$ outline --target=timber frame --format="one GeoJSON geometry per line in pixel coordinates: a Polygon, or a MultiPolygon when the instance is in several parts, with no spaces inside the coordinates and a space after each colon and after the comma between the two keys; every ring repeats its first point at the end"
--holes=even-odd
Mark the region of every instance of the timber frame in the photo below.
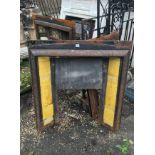
{"type": "MultiPolygon", "coordinates": [[[[33,15],[32,18],[33,22],[34,32],[32,40],[35,39],[39,39],[39,33],[38,26],[42,26],[48,28],[48,29],[59,30],[59,31],[64,32],[68,34],[68,39],[70,40],[74,40],[75,36],[75,22],[73,21],[66,20],[60,19],[56,19],[49,16],[33,15]]],[[[60,39],[61,41],[61,38],[60,39]]]]}
{"type": "MultiPolygon", "coordinates": [[[[117,95],[116,106],[115,111],[114,124],[112,127],[104,123],[103,119],[104,105],[104,97],[105,91],[101,98],[102,102],[103,101],[101,105],[99,106],[100,110],[100,123],[114,131],[118,130],[120,126],[121,114],[122,104],[123,100],[127,74],[129,59],[130,51],[132,46],[132,42],[124,41],[84,41],[74,40],[62,41],[64,40],[58,41],[38,41],[34,40],[30,42],[29,43],[29,54],[31,70],[32,78],[32,85],[34,101],[34,104],[36,116],[36,122],[38,131],[40,131],[45,127],[46,127],[43,123],[42,113],[41,102],[41,98],[38,68],[38,57],[49,57],[54,62],[55,58],[64,57],[72,58],[83,57],[87,58],[90,57],[96,57],[96,58],[100,57],[104,58],[115,57],[119,57],[121,61],[121,63],[119,73],[119,78],[117,91],[117,95]]],[[[52,81],[51,79],[52,86],[52,90],[54,106],[54,118],[57,111],[56,96],[56,92],[54,75],[54,71],[51,73],[52,81]]],[[[54,63],[50,65],[53,71],[54,69],[54,63]]],[[[53,125],[54,123],[54,119],[53,121],[48,125],[53,125]]]]}

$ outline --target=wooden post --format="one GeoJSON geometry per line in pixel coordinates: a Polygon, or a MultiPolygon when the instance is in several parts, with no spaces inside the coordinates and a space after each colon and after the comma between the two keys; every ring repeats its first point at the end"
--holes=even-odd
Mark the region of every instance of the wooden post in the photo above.
{"type": "Polygon", "coordinates": [[[89,103],[91,111],[92,118],[95,120],[98,118],[99,110],[98,105],[99,107],[99,102],[97,90],[92,89],[88,89],[90,90],[87,90],[88,94],[89,103]]]}

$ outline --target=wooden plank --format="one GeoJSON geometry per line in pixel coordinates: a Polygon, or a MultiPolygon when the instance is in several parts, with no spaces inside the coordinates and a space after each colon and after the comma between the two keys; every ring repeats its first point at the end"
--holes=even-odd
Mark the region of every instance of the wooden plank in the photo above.
{"type": "Polygon", "coordinates": [[[94,120],[98,118],[99,116],[99,103],[98,94],[97,90],[93,89],[90,89],[86,92],[88,92],[89,103],[91,111],[91,115],[94,120]]]}
{"type": "Polygon", "coordinates": [[[69,32],[69,31],[73,30],[69,27],[68,27],[56,24],[43,21],[37,20],[35,20],[35,24],[42,26],[49,27],[50,27],[54,29],[65,31],[69,32]]]}
{"type": "Polygon", "coordinates": [[[119,74],[120,66],[120,58],[110,58],[109,60],[108,71],[107,84],[105,98],[105,104],[104,109],[103,120],[104,124],[105,124],[113,128],[114,124],[114,120],[116,108],[117,97],[118,85],[119,74]]]}
{"type": "Polygon", "coordinates": [[[50,124],[53,120],[54,111],[53,106],[52,91],[51,86],[52,88],[51,83],[51,75],[50,58],[48,57],[39,57],[38,60],[39,73],[40,83],[40,88],[41,100],[42,110],[43,122],[44,126],[50,124]]]}

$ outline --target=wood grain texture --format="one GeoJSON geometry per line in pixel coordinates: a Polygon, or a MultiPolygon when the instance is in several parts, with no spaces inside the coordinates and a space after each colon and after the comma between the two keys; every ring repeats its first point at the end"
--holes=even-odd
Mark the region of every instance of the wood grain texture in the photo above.
{"type": "Polygon", "coordinates": [[[108,72],[107,85],[106,89],[105,100],[105,104],[103,118],[104,124],[106,124],[112,127],[114,126],[114,119],[117,99],[118,83],[119,76],[120,62],[120,58],[111,58],[109,59],[108,72]]]}
{"type": "Polygon", "coordinates": [[[53,121],[53,116],[54,112],[53,105],[51,84],[51,73],[50,62],[50,58],[48,57],[39,57],[38,60],[39,73],[40,85],[41,102],[42,108],[43,124],[46,125],[47,125],[53,121]]]}
{"type": "Polygon", "coordinates": [[[98,94],[97,90],[93,89],[89,89],[87,90],[88,94],[89,104],[91,111],[91,115],[94,120],[98,119],[99,115],[99,103],[98,94]]]}

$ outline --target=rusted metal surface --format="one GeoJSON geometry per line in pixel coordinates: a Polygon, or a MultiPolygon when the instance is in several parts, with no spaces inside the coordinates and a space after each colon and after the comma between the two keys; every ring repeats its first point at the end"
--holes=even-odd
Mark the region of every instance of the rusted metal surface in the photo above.
{"type": "MultiPolygon", "coordinates": [[[[106,50],[102,50],[98,51],[94,50],[88,50],[82,51],[82,49],[80,50],[65,50],[61,49],[60,51],[60,49],[56,51],[56,50],[41,49],[39,50],[40,49],[34,50],[33,48],[32,52],[34,56],[40,55],[41,56],[51,56],[56,57],[60,56],[75,57],[81,57],[79,56],[88,57],[95,57],[99,56],[97,57],[106,56],[104,57],[118,56],[122,57],[126,55],[128,52],[127,48],[126,50],[108,50],[110,51],[106,50]],[[46,51],[45,53],[43,52],[46,51]]],[[[55,49],[57,49],[56,47],[55,49]]]]}
{"type": "Polygon", "coordinates": [[[33,100],[32,102],[35,108],[36,120],[36,126],[38,131],[39,131],[43,128],[42,115],[42,111],[40,97],[40,91],[38,90],[40,90],[38,75],[39,77],[38,73],[38,69],[36,61],[36,59],[33,55],[32,56],[30,51],[29,50],[29,55],[31,68],[32,84],[33,84],[32,87],[33,96],[33,100]]]}
{"type": "MultiPolygon", "coordinates": [[[[133,42],[131,41],[119,41],[115,40],[117,41],[113,40],[83,40],[85,41],[81,40],[55,40],[57,41],[53,40],[32,40],[28,42],[30,46],[34,45],[32,46],[36,48],[38,47],[39,48],[43,45],[59,44],[61,43],[66,44],[73,44],[78,43],[88,45],[86,44],[93,45],[95,44],[100,45],[110,45],[115,47],[115,46],[119,48],[120,47],[122,48],[120,49],[128,48],[126,49],[131,49],[133,42]]],[[[45,48],[44,45],[43,47],[45,48]]]]}
{"type": "Polygon", "coordinates": [[[50,23],[46,21],[43,21],[35,20],[35,24],[42,26],[48,27],[52,27],[51,28],[65,31],[69,31],[67,32],[71,31],[71,28],[66,26],[59,25],[54,23],[50,23]]]}
{"type": "Polygon", "coordinates": [[[109,33],[111,34],[106,35],[102,35],[98,38],[88,39],[91,40],[119,40],[119,33],[114,31],[114,32],[109,33]]]}
{"type": "MultiPolygon", "coordinates": [[[[84,56],[82,57],[87,57],[106,56],[118,56],[122,57],[126,55],[128,52],[132,44],[132,42],[123,41],[125,42],[117,41],[80,41],[76,40],[78,41],[57,41],[49,42],[48,40],[46,45],[45,47],[42,43],[38,42],[39,44],[36,46],[32,46],[31,50],[33,54],[33,55],[38,56],[36,55],[45,56],[64,56],[73,57],[71,56],[77,57],[84,56]],[[55,50],[56,49],[58,50],[55,50]],[[45,51],[47,52],[44,52],[45,51]]],[[[44,42],[45,44],[46,42],[46,41],[44,42]]]]}
{"type": "Polygon", "coordinates": [[[96,45],[97,43],[97,47],[99,45],[105,45],[103,46],[107,45],[111,46],[112,49],[116,48],[118,50],[120,47],[122,50],[127,49],[131,49],[132,47],[133,42],[127,41],[122,41],[106,40],[84,40],[86,41],[80,40],[30,40],[32,41],[28,41],[29,46],[34,47],[39,49],[40,48],[44,49],[47,48],[43,45],[49,46],[49,48],[51,44],[53,46],[54,43],[54,46],[58,44],[61,46],[67,44],[74,44],[74,45],[79,43],[80,44],[88,45],[92,46],[90,45],[96,45]]]}
{"type": "MultiPolygon", "coordinates": [[[[119,129],[121,112],[122,105],[122,101],[124,93],[125,84],[129,58],[130,52],[131,43],[129,42],[113,41],[80,41],[45,41],[33,41],[30,48],[29,49],[29,54],[31,62],[31,66],[33,90],[35,107],[37,119],[37,126],[38,130],[40,130],[44,128],[43,123],[42,125],[41,103],[40,96],[39,81],[37,63],[36,61],[38,56],[47,56],[51,58],[53,63],[55,63],[50,66],[53,68],[52,77],[55,77],[56,64],[55,62],[58,57],[62,57],[64,58],[69,57],[70,59],[78,57],[82,57],[86,58],[91,57],[99,58],[97,59],[103,58],[114,57],[120,57],[121,59],[121,67],[119,79],[119,84],[117,96],[117,106],[115,114],[115,124],[113,128],[109,127],[113,130],[115,130],[119,129]],[[55,51],[54,53],[55,49],[57,49],[56,52],[55,51]]],[[[102,92],[101,97],[102,102],[97,100],[97,95],[94,91],[90,91],[90,89],[88,93],[89,95],[90,100],[91,98],[90,105],[92,110],[92,114],[93,118],[99,117],[101,120],[103,117],[104,102],[104,98],[106,83],[106,77],[104,76],[105,78],[102,83],[101,92],[102,92]],[[96,110],[99,106],[100,111],[96,110]],[[97,112],[98,114],[100,116],[97,116],[97,112]]],[[[56,100],[56,92],[57,90],[56,85],[55,78],[52,78],[52,82],[54,93],[53,99],[55,108],[54,107],[55,111],[57,111],[56,109],[57,105],[56,100]]],[[[107,73],[107,69],[105,69],[103,75],[107,73]]],[[[52,126],[53,124],[55,122],[52,122],[52,126]]],[[[86,89],[85,87],[82,89],[86,89]]],[[[101,121],[103,123],[102,119],[101,121]]]]}
{"type": "Polygon", "coordinates": [[[124,94],[127,76],[127,72],[129,65],[129,60],[130,52],[123,58],[122,63],[122,70],[120,74],[121,74],[119,81],[120,83],[119,87],[118,102],[116,110],[115,121],[115,130],[118,130],[120,126],[121,116],[122,107],[124,94]]]}
{"type": "Polygon", "coordinates": [[[108,57],[105,61],[104,59],[105,62],[103,66],[103,78],[102,82],[103,80],[102,85],[102,90],[99,97],[99,107],[98,105],[99,110],[98,117],[98,121],[102,124],[104,120],[103,119],[104,104],[105,98],[106,88],[107,84],[107,80],[108,76],[107,77],[108,71],[108,61],[109,63],[108,57]]]}
{"type": "Polygon", "coordinates": [[[58,40],[73,40],[75,36],[75,22],[67,20],[59,19],[55,19],[49,16],[47,16],[33,15],[32,20],[33,18],[33,25],[35,32],[36,37],[33,38],[36,39],[40,39],[43,35],[43,37],[47,37],[47,39],[58,40]]]}

